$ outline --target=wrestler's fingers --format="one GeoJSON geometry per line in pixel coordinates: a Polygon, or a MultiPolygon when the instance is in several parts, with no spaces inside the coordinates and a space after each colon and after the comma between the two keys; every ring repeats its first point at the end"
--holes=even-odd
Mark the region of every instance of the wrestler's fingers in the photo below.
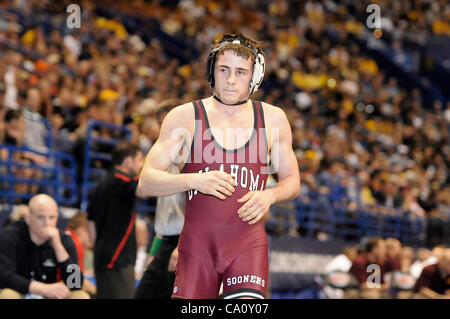
{"type": "Polygon", "coordinates": [[[226,188],[229,192],[233,193],[235,190],[234,186],[229,183],[229,182],[222,180],[221,180],[219,184],[222,187],[226,188]]]}
{"type": "Polygon", "coordinates": [[[232,196],[232,191],[231,191],[227,188],[223,186],[219,185],[218,184],[218,188],[217,191],[228,196],[232,196]]]}
{"type": "Polygon", "coordinates": [[[240,215],[245,214],[245,212],[249,209],[254,205],[255,205],[255,201],[254,198],[251,197],[238,211],[239,216],[240,215]]]}
{"type": "Polygon", "coordinates": [[[264,217],[265,213],[263,213],[260,211],[258,211],[255,217],[249,221],[250,226],[251,225],[254,224],[258,222],[264,217]]]}
{"type": "Polygon", "coordinates": [[[232,186],[236,186],[237,184],[235,180],[231,174],[224,172],[220,172],[220,171],[218,172],[221,179],[222,180],[226,182],[232,186]]]}
{"type": "Polygon", "coordinates": [[[257,213],[259,208],[255,205],[252,205],[251,207],[246,210],[246,211],[239,214],[239,217],[242,218],[243,221],[248,221],[255,217],[257,213]]]}
{"type": "Polygon", "coordinates": [[[253,193],[252,191],[251,191],[247,193],[243,196],[237,200],[240,204],[241,203],[248,201],[251,197],[253,193]]]}
{"type": "Polygon", "coordinates": [[[226,198],[226,196],[218,191],[216,190],[214,191],[210,194],[220,199],[225,200],[226,198]]]}

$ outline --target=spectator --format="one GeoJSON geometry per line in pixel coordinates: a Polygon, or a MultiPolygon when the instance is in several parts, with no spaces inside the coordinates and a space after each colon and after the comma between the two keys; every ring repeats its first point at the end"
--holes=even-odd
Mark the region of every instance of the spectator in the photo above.
{"type": "Polygon", "coordinates": [[[448,299],[450,299],[450,249],[446,248],[448,249],[444,249],[441,257],[436,264],[429,265],[424,268],[423,269],[421,274],[417,281],[415,289],[417,293],[414,298],[448,299]]]}
{"type": "Polygon", "coordinates": [[[24,135],[25,127],[25,122],[24,117],[22,112],[17,110],[10,109],[6,111],[4,119],[5,127],[3,143],[11,145],[19,146],[23,146],[24,135]]]}
{"type": "Polygon", "coordinates": [[[403,201],[402,208],[410,212],[412,216],[419,217],[425,217],[426,213],[424,209],[420,206],[417,199],[418,199],[418,195],[419,191],[417,188],[413,188],[405,187],[404,190],[404,197],[403,201]]]}
{"type": "Polygon", "coordinates": [[[386,286],[384,282],[384,274],[385,244],[383,239],[379,238],[370,238],[365,245],[364,252],[360,254],[354,259],[349,272],[355,276],[360,283],[361,295],[362,298],[379,298],[385,295],[386,286]]]}
{"type": "MultiPolygon", "coordinates": [[[[342,299],[344,296],[344,289],[352,289],[352,281],[357,281],[349,272],[353,262],[357,255],[358,250],[357,247],[345,247],[340,254],[333,258],[325,267],[325,273],[327,274],[329,281],[331,281],[329,276],[335,273],[339,273],[342,275],[347,275],[346,280],[347,278],[348,282],[346,286],[342,288],[337,288],[332,287],[331,282],[326,285],[323,290],[324,294],[329,298],[336,299],[342,299]]],[[[341,279],[345,277],[340,277],[341,279]]],[[[348,292],[347,295],[348,298],[348,292]]]]}
{"type": "MultiPolygon", "coordinates": [[[[79,211],[69,220],[66,228],[65,233],[71,237],[75,245],[76,251],[77,251],[78,263],[83,273],[86,274],[85,264],[84,260],[85,254],[85,249],[92,249],[92,244],[89,236],[88,229],[88,222],[87,218],[86,213],[79,211]]],[[[82,290],[87,292],[91,297],[95,297],[96,293],[96,286],[92,284],[89,280],[84,280],[83,283],[82,290]]]]}
{"type": "Polygon", "coordinates": [[[429,249],[425,248],[419,248],[417,251],[416,256],[417,256],[416,260],[412,263],[410,270],[415,279],[418,279],[421,273],[423,268],[427,265],[429,265],[428,259],[431,257],[431,252],[429,249]]]}
{"type": "Polygon", "coordinates": [[[386,273],[392,272],[398,270],[400,270],[401,266],[401,262],[402,246],[401,242],[397,239],[395,238],[387,238],[386,240],[385,238],[386,255],[384,263],[384,269],[386,273]]]}
{"type": "MultiPolygon", "coordinates": [[[[24,145],[41,152],[48,152],[48,146],[46,142],[47,137],[50,133],[45,124],[46,119],[40,114],[41,104],[41,96],[40,92],[38,88],[30,88],[27,92],[26,104],[24,108],[25,124],[26,129],[24,139],[24,145]]],[[[40,158],[44,161],[38,163],[41,164],[45,164],[44,158],[40,158]]]]}
{"type": "Polygon", "coordinates": [[[90,195],[87,211],[90,224],[89,228],[91,238],[94,243],[94,264],[97,287],[97,299],[113,299],[118,298],[122,299],[133,298],[135,289],[135,277],[134,268],[136,260],[137,249],[135,227],[135,214],[134,209],[136,197],[137,175],[143,166],[143,154],[138,146],[127,142],[123,142],[115,147],[113,154],[113,170],[100,181],[90,195]]]}
{"type": "Polygon", "coordinates": [[[326,265],[325,270],[328,273],[334,271],[349,272],[355,258],[356,258],[357,254],[357,248],[355,247],[345,247],[341,253],[334,258],[326,265]]]}
{"type": "MultiPolygon", "coordinates": [[[[23,114],[20,110],[15,110],[9,109],[5,115],[5,133],[3,143],[19,147],[23,147],[24,145],[25,120],[23,114]]],[[[0,155],[3,160],[11,159],[14,162],[29,165],[35,163],[41,163],[43,157],[33,152],[17,150],[11,150],[12,154],[8,154],[6,149],[0,149],[0,155]]],[[[22,166],[12,166],[11,169],[15,177],[24,179],[39,180],[43,177],[41,171],[22,166]]],[[[14,192],[25,194],[32,194],[38,192],[38,185],[31,183],[15,183],[14,188],[14,192]]],[[[18,199],[16,200],[20,202],[22,200],[18,199]]]]}
{"type": "Polygon", "coordinates": [[[400,258],[400,266],[399,270],[403,272],[407,272],[412,274],[411,268],[416,256],[416,255],[413,248],[407,246],[403,246],[401,251],[400,258]]]}
{"type": "Polygon", "coordinates": [[[57,204],[49,195],[39,194],[31,198],[29,205],[30,214],[20,221],[0,230],[0,289],[1,287],[0,298],[22,298],[28,294],[49,298],[63,299],[68,298],[89,298],[86,293],[80,290],[83,280],[83,275],[79,268],[75,273],[75,281],[73,276],[71,266],[78,265],[75,246],[69,236],[65,235],[57,229],[58,209],[57,204]]]}
{"type": "Polygon", "coordinates": [[[427,216],[426,237],[425,243],[429,248],[434,246],[443,244],[445,239],[445,220],[443,216],[441,216],[441,212],[438,211],[436,207],[429,212],[427,216]]]}
{"type": "MultiPolygon", "coordinates": [[[[392,297],[398,299],[409,299],[414,293],[413,289],[416,282],[416,278],[412,275],[411,270],[412,261],[414,260],[414,250],[410,247],[403,247],[400,254],[399,259],[400,261],[399,268],[388,273],[386,275],[385,281],[389,283],[389,292],[392,297]]],[[[389,244],[396,246],[395,241],[394,241],[389,244]]]]}

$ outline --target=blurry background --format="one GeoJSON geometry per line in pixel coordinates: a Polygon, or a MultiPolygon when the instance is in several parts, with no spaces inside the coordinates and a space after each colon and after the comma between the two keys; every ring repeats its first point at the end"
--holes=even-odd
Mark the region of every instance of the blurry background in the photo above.
{"type": "MultiPolygon", "coordinates": [[[[65,1],[0,0],[0,222],[8,220],[37,191],[53,195],[62,208],[61,228],[78,209],[86,210],[88,192],[109,167],[111,147],[122,139],[134,140],[146,154],[158,136],[157,108],[162,101],[175,98],[184,103],[211,95],[206,76],[206,59],[211,42],[223,33],[241,32],[262,41],[266,59],[266,74],[260,90],[252,97],[284,108],[293,129],[293,144],[301,174],[301,194],[294,201],[274,206],[266,226],[271,242],[271,285],[273,298],[324,298],[337,295],[324,293],[327,275],[326,265],[346,247],[361,252],[369,237],[399,239],[401,247],[397,255],[411,265],[431,254],[431,249],[450,244],[449,130],[450,119],[450,5],[446,0],[332,1],[260,1],[252,0],[230,1],[185,0],[177,1],[65,1]],[[365,10],[372,3],[380,7],[381,27],[377,32],[366,23],[371,13],[365,10]],[[67,22],[74,21],[73,11],[65,11],[72,2],[81,8],[80,28],[69,28],[67,22]]],[[[147,224],[151,243],[155,199],[138,202],[138,211],[147,224]]]]}

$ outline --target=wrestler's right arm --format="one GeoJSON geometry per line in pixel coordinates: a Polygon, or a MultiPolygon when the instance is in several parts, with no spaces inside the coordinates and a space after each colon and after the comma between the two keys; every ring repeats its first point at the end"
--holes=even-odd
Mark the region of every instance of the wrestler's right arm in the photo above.
{"type": "MultiPolygon", "coordinates": [[[[183,148],[189,150],[194,131],[195,121],[195,114],[191,102],[175,108],[168,113],[163,121],[158,139],[149,152],[140,175],[137,190],[137,197],[167,196],[193,189],[205,194],[216,196],[217,198],[224,199],[232,194],[235,183],[233,177],[228,173],[216,171],[201,174],[193,173],[195,174],[186,173],[176,174],[168,173],[167,170],[172,163],[177,163],[177,156],[183,148]]],[[[186,151],[181,157],[183,163],[188,156],[186,151]]]]}

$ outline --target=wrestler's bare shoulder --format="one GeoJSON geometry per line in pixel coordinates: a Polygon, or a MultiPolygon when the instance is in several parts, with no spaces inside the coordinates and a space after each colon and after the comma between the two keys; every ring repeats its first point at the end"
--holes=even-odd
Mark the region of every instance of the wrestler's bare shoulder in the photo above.
{"type": "Polygon", "coordinates": [[[170,127],[174,128],[178,127],[191,129],[195,120],[195,111],[191,101],[187,103],[182,104],[172,109],[166,116],[164,120],[165,124],[170,127]]]}
{"type": "Polygon", "coordinates": [[[285,124],[286,119],[287,121],[287,116],[285,112],[281,107],[275,106],[265,102],[262,102],[262,103],[264,114],[266,125],[272,127],[277,127],[281,124],[285,124]]]}

